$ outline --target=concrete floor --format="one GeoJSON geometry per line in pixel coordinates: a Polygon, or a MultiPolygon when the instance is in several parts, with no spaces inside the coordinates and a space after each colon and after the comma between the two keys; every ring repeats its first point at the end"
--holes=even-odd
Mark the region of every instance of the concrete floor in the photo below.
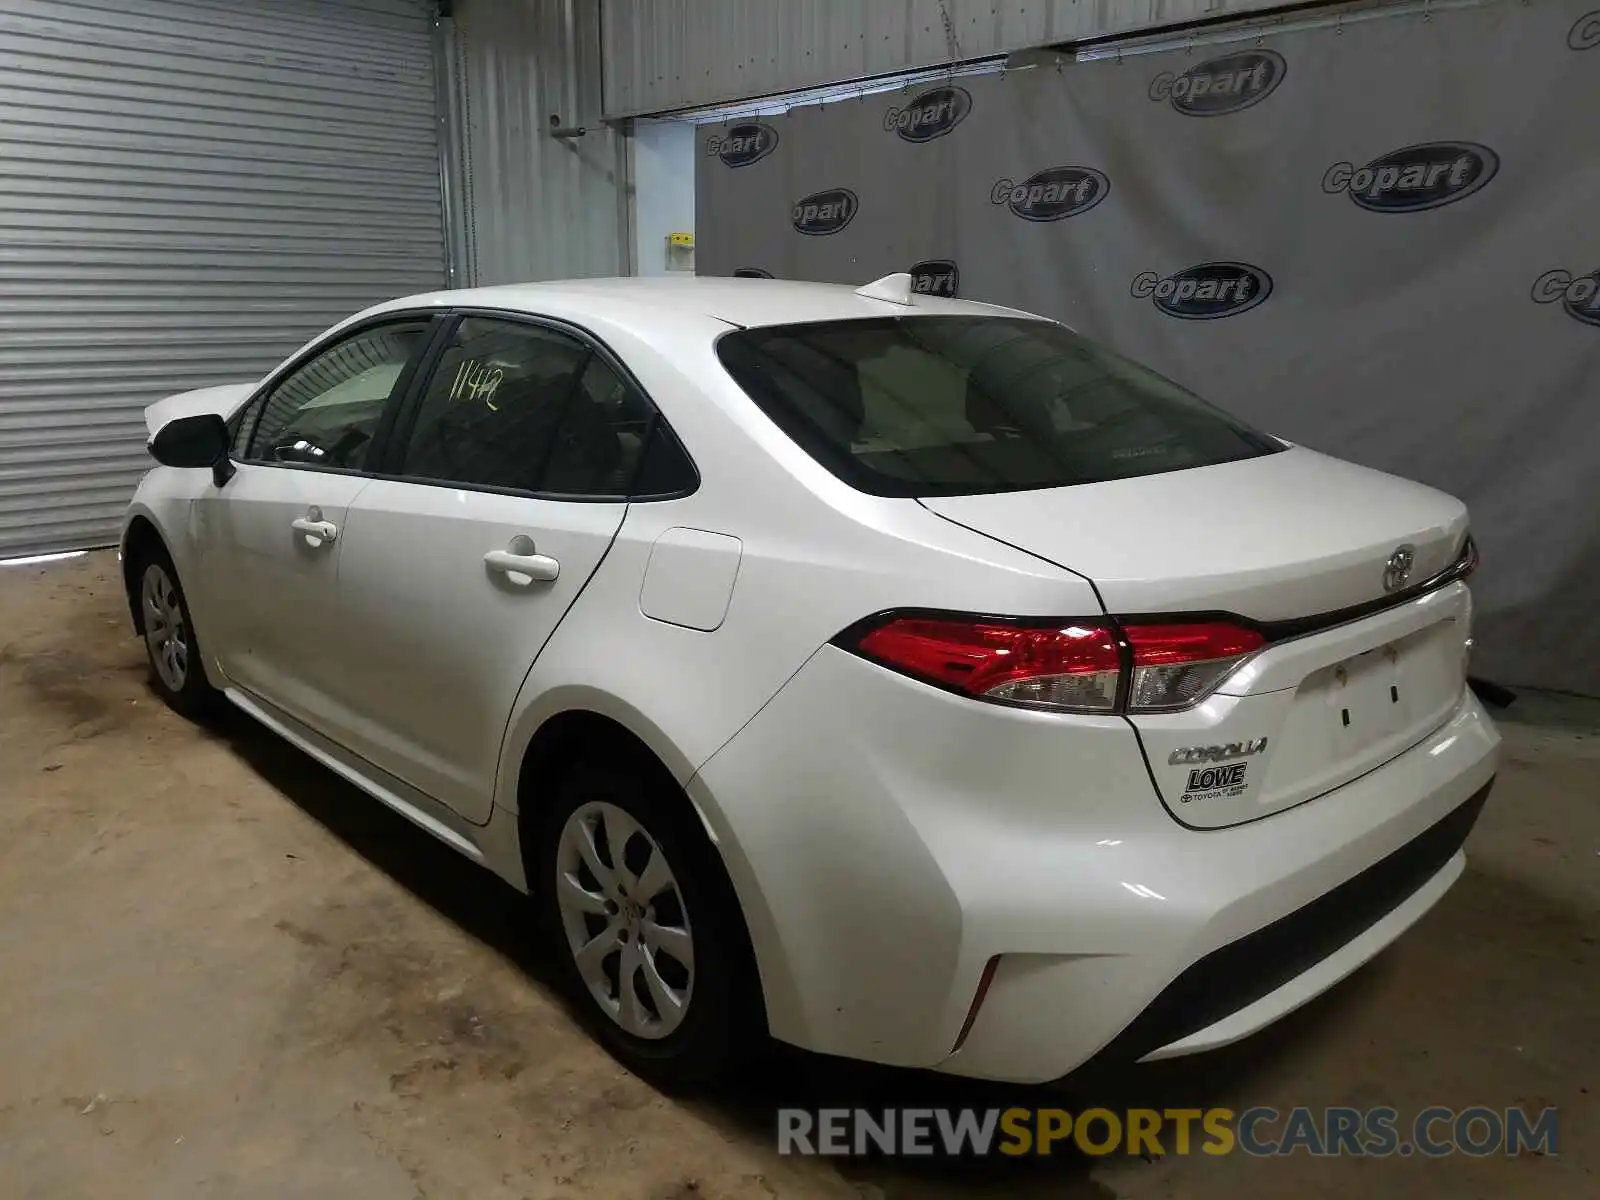
{"type": "Polygon", "coordinates": [[[1059,1159],[1033,1164],[835,1163],[779,1158],[772,1147],[773,1109],[782,1102],[991,1103],[995,1090],[911,1073],[864,1071],[789,1052],[752,1080],[701,1100],[670,1100],[623,1072],[579,1032],[548,984],[548,967],[524,948],[527,913],[518,896],[242,717],[202,731],[171,714],[147,691],[141,647],[130,635],[110,553],[46,568],[0,568],[0,1195],[11,1197],[299,1198],[794,1197],[1230,1197],[1242,1195],[1591,1198],[1597,1194],[1600,979],[1600,706],[1525,695],[1506,715],[1507,755],[1499,786],[1471,842],[1468,874],[1416,930],[1341,988],[1251,1042],[1217,1054],[1144,1069],[1116,1084],[1127,1104],[1291,1104],[1560,1106],[1560,1156],[1480,1160],[1059,1159]]]}

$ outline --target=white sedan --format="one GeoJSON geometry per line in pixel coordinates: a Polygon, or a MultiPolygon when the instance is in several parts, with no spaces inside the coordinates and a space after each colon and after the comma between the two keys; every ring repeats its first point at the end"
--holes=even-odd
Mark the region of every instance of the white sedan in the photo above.
{"type": "Polygon", "coordinates": [[[1499,737],[1465,683],[1475,554],[1461,503],[1427,487],[1335,460],[1260,432],[1055,322],[1000,307],[918,296],[902,274],[860,288],[745,279],[575,281],[412,296],[364,311],[317,338],[261,381],[176,395],[148,409],[154,467],[130,504],[121,551],[128,594],[160,694],[186,714],[222,697],[448,844],[534,896],[578,1001],[609,1048],[633,1069],[689,1080],[733,1064],[766,1034],[818,1052],[1000,1080],[1049,1081],[1087,1062],[1157,1059],[1226,1044],[1263,1027],[1349,974],[1417,920],[1463,872],[1462,846],[1494,777],[1499,737]]]}

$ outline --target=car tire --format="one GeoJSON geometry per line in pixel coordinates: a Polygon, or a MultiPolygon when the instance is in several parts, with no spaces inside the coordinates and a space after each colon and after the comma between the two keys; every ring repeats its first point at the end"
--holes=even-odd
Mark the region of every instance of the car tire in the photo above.
{"type": "Polygon", "coordinates": [[[176,569],[164,547],[149,545],[137,555],[132,574],[135,589],[134,603],[139,606],[141,635],[145,645],[152,686],[170,708],[194,720],[215,709],[220,695],[206,677],[194,624],[176,569]]]}
{"type": "Polygon", "coordinates": [[[671,781],[625,762],[583,762],[566,771],[555,789],[541,825],[537,896],[564,984],[602,1044],[627,1068],[666,1087],[691,1086],[724,1076],[751,1058],[763,1039],[759,984],[736,896],[713,846],[671,781]],[[623,978],[632,980],[632,996],[622,986],[623,978]]]}

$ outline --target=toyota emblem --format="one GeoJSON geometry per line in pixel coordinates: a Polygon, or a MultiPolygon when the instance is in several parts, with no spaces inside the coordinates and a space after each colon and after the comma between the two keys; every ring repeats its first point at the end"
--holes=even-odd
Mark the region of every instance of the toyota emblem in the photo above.
{"type": "Polygon", "coordinates": [[[1414,563],[1414,547],[1407,545],[1401,545],[1390,555],[1385,566],[1382,579],[1384,591],[1389,594],[1403,589],[1409,582],[1414,563]]]}

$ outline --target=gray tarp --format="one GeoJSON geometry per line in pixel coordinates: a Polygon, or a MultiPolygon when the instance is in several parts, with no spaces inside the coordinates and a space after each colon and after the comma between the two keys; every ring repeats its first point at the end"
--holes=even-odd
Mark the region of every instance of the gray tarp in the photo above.
{"type": "Polygon", "coordinates": [[[966,77],[698,131],[697,217],[699,272],[861,282],[921,263],[920,285],[1049,314],[1140,359],[1283,438],[1447,489],[1468,502],[1486,563],[1479,577],[1476,672],[1501,682],[1600,693],[1600,276],[1600,3],[1542,0],[1384,17],[1169,51],[966,77]]]}

